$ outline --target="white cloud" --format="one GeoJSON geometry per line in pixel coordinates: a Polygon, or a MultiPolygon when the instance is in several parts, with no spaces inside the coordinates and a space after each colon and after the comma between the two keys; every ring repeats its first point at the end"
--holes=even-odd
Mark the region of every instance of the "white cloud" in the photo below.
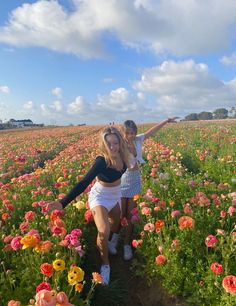
{"type": "Polygon", "coordinates": [[[62,101],[57,101],[59,100],[55,101],[54,101],[52,105],[50,105],[50,108],[56,111],[57,112],[61,112],[63,110],[63,106],[61,102],[62,101]]]}
{"type": "Polygon", "coordinates": [[[231,44],[229,34],[236,24],[236,0],[181,1],[167,0],[160,1],[152,0],[115,0],[111,1],[103,0],[74,0],[74,11],[68,11],[56,1],[39,0],[32,4],[25,4],[12,11],[8,22],[5,26],[0,28],[0,42],[21,47],[34,46],[42,47],[61,52],[70,53],[87,58],[100,58],[105,56],[103,44],[105,42],[104,35],[117,39],[126,46],[140,50],[145,48],[157,53],[166,52],[178,55],[195,54],[219,51],[231,44]]]}
{"type": "Polygon", "coordinates": [[[58,98],[59,99],[63,98],[62,97],[62,89],[59,87],[55,87],[57,88],[52,89],[52,94],[58,98]]]}
{"type": "Polygon", "coordinates": [[[34,109],[34,105],[33,101],[29,101],[27,102],[23,105],[23,108],[26,110],[33,110],[34,109]]]}
{"type": "Polygon", "coordinates": [[[87,113],[88,115],[90,111],[90,107],[89,104],[85,102],[84,98],[81,96],[77,96],[79,97],[76,97],[75,101],[74,101],[68,105],[67,109],[67,113],[73,115],[73,114],[78,115],[85,114],[87,113]]]}
{"type": "Polygon", "coordinates": [[[10,93],[10,88],[7,86],[0,86],[0,94],[1,92],[4,93],[10,93]]]}
{"type": "Polygon", "coordinates": [[[225,65],[231,65],[236,66],[236,52],[233,53],[229,56],[225,56],[221,58],[220,62],[225,65]]]}
{"type": "Polygon", "coordinates": [[[156,99],[156,110],[166,116],[173,115],[180,115],[187,114],[193,111],[213,110],[219,107],[231,107],[235,105],[236,87],[236,80],[232,80],[229,82],[224,82],[213,77],[210,73],[207,65],[199,63],[190,60],[181,62],[167,61],[163,62],[160,66],[149,68],[144,70],[139,81],[134,82],[133,86],[137,90],[154,95],[156,99]]]}

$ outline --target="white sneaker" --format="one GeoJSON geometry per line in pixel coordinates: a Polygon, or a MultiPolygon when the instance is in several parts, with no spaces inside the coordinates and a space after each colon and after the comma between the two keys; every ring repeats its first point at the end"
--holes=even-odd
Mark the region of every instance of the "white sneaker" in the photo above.
{"type": "Polygon", "coordinates": [[[108,252],[112,255],[116,255],[117,254],[117,250],[114,244],[110,241],[108,241],[108,252]]]}
{"type": "Polygon", "coordinates": [[[116,233],[113,233],[111,240],[110,240],[115,247],[116,248],[117,248],[118,242],[120,235],[116,233]]]}
{"type": "Polygon", "coordinates": [[[124,245],[124,260],[130,260],[133,256],[132,249],[130,245],[124,245]]]}
{"type": "Polygon", "coordinates": [[[100,273],[103,279],[103,283],[104,285],[108,285],[109,284],[110,276],[110,266],[108,265],[102,265],[100,271],[100,273]]]}

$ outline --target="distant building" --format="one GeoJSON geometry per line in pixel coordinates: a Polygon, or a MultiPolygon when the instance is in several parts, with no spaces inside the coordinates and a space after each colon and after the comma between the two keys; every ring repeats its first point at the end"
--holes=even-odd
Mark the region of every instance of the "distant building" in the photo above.
{"type": "Polygon", "coordinates": [[[9,123],[12,127],[27,127],[34,126],[34,122],[33,124],[32,120],[28,119],[19,120],[11,119],[10,118],[9,123]]]}

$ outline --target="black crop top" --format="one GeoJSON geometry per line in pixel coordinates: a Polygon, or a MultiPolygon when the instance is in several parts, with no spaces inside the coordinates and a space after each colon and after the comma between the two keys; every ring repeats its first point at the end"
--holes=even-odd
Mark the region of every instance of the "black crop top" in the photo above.
{"type": "Polygon", "coordinates": [[[101,156],[98,156],[90,169],[81,181],[76,184],[72,189],[60,202],[64,208],[74,199],[85,190],[88,186],[94,179],[97,176],[99,180],[104,182],[111,183],[121,178],[122,174],[126,171],[127,168],[125,164],[123,168],[121,171],[119,171],[113,168],[108,167],[106,163],[105,158],[101,156]]]}

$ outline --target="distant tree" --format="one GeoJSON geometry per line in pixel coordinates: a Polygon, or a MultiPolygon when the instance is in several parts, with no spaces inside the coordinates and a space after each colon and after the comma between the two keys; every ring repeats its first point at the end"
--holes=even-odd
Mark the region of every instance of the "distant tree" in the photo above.
{"type": "Polygon", "coordinates": [[[198,114],[198,119],[201,120],[209,120],[213,119],[213,114],[210,112],[202,112],[198,114]]]}
{"type": "Polygon", "coordinates": [[[186,116],[185,115],[185,120],[188,121],[193,121],[198,120],[198,114],[196,113],[192,113],[190,114],[186,116]]]}
{"type": "Polygon", "coordinates": [[[224,108],[218,108],[220,109],[216,109],[213,113],[214,120],[215,119],[224,119],[228,118],[228,110],[224,108]]]}
{"type": "Polygon", "coordinates": [[[231,107],[231,110],[230,108],[229,112],[231,118],[236,118],[236,108],[235,107],[231,107]]]}

